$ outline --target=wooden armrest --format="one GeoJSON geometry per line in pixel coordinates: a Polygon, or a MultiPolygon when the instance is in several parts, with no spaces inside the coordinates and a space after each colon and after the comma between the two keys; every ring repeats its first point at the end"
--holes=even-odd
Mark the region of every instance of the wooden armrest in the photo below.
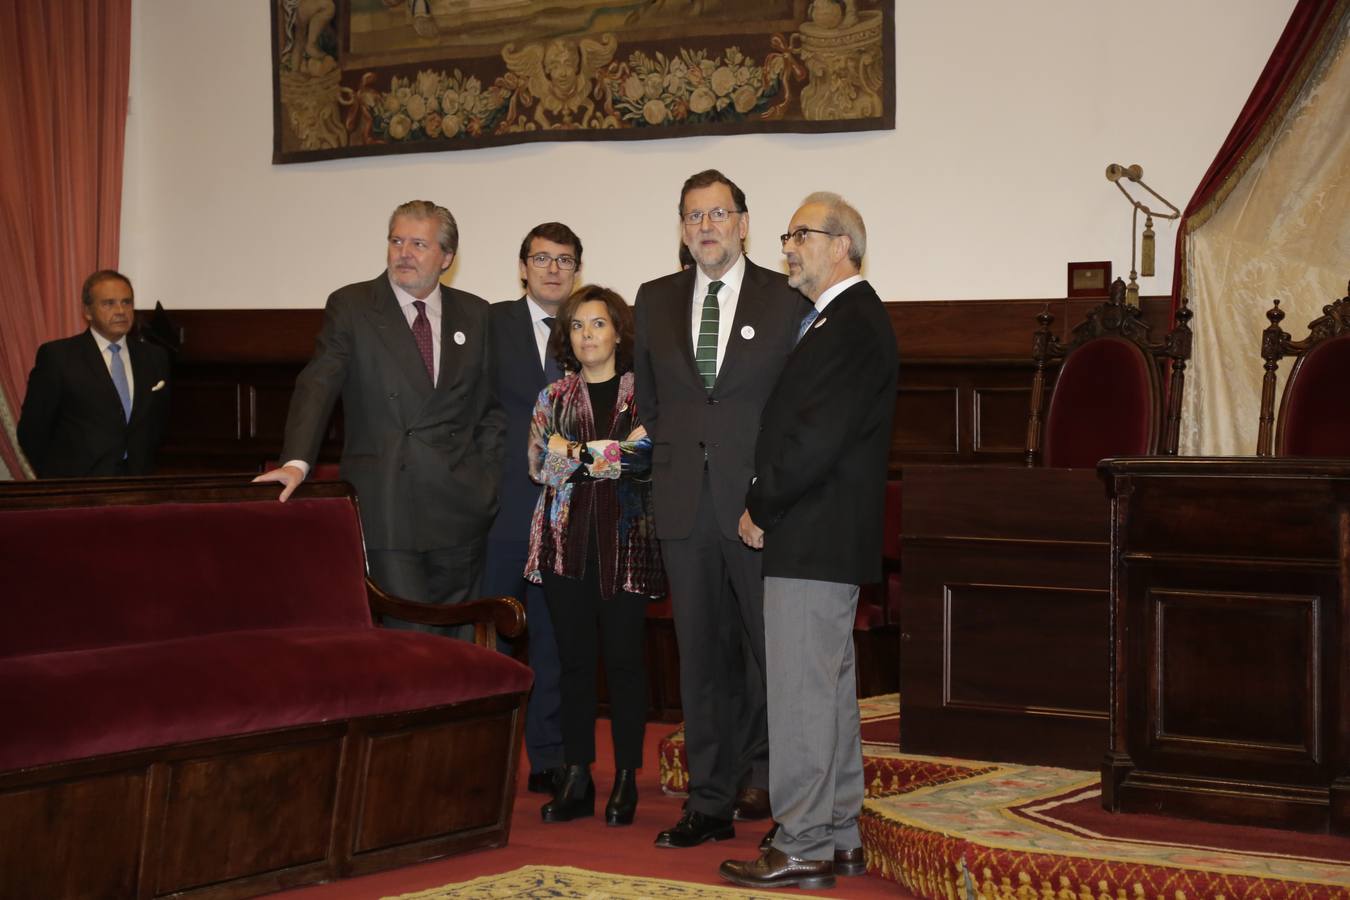
{"type": "Polygon", "coordinates": [[[388,616],[406,621],[429,625],[445,626],[471,624],[475,626],[475,643],[496,650],[496,634],[512,639],[524,633],[526,623],[524,607],[516,598],[505,596],[484,597],[474,601],[458,604],[432,604],[404,599],[385,592],[367,577],[366,583],[371,610],[378,622],[388,616]]]}

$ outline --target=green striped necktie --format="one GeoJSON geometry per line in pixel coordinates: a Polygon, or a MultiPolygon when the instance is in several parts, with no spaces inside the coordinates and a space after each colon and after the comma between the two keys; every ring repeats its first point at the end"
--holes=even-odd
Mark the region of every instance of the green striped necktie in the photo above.
{"type": "Polygon", "coordinates": [[[717,373],[717,356],[720,312],[717,300],[718,294],[723,282],[714,280],[709,285],[702,307],[701,322],[695,357],[698,371],[707,390],[711,390],[715,384],[717,373]]]}

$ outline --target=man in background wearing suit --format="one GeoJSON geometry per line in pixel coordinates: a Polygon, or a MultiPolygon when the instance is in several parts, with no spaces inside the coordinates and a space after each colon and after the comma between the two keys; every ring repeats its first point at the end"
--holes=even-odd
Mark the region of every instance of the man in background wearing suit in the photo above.
{"type": "Polygon", "coordinates": [[[681,688],[690,788],[685,814],[674,827],[658,834],[657,846],[679,848],[734,837],[733,818],[767,818],[768,754],[764,686],[764,622],[760,558],[740,543],[736,528],[752,472],[752,455],[760,413],[793,344],[805,304],[780,275],[753,264],[742,254],[750,220],[744,193],[722,173],[710,169],[691,176],[682,187],[679,210],[685,243],[696,265],[641,286],[636,297],[635,373],[638,404],[653,442],[652,471],[656,524],[671,590],[673,614],[681,660],[681,688]]]}
{"type": "Polygon", "coordinates": [[[864,789],[852,635],[860,584],[881,580],[883,502],[899,359],[892,326],[877,293],[859,274],[867,240],[862,217],[838,195],[822,192],[808,196],[781,238],[789,269],[789,282],[815,304],[801,324],[801,335],[764,410],[755,455],[755,476],[738,529],[747,546],[763,549],[772,808],[777,823],[758,860],[723,862],[720,874],[739,885],[770,889],[791,886],[813,889],[833,886],[836,874],[853,875],[865,872],[858,824],[864,789]]]}
{"type": "MultiPolygon", "coordinates": [[[[339,474],[357,489],[371,577],[385,590],[410,600],[456,604],[479,595],[485,537],[496,511],[505,417],[494,395],[489,306],[483,299],[438,283],[452,263],[458,246],[458,227],[448,209],[419,199],[400,205],[390,217],[387,240],[387,270],[372,280],[344,286],[329,296],[314,356],[298,377],[288,413],[281,459],[289,461],[255,480],[282,482],[281,500],[286,500],[313,466],[336,399],[342,396],[345,434],[339,474]]],[[[388,619],[392,627],[414,627],[388,619]]]]}
{"type": "Polygon", "coordinates": [[[38,478],[137,475],[151,474],[168,415],[169,354],[153,344],[128,338],[134,322],[134,291],[128,278],[113,270],[100,270],[87,277],[82,289],[83,314],[90,327],[82,334],[45,343],[38,349],[18,423],[18,440],[38,478]]]}
{"type": "Polygon", "coordinates": [[[541,586],[526,581],[524,574],[529,546],[531,519],[542,488],[529,477],[527,455],[532,414],[541,389],[563,375],[556,359],[547,350],[559,305],[571,294],[581,264],[582,242],[569,227],[556,221],[538,225],[525,236],[519,251],[519,272],[526,295],[514,301],[491,305],[496,391],[506,415],[506,439],[499,511],[488,535],[483,593],[515,596],[526,606],[530,664],[535,676],[526,715],[525,746],[531,769],[527,784],[530,792],[551,794],[563,763],[561,724],[560,664],[553,628],[541,586]]]}

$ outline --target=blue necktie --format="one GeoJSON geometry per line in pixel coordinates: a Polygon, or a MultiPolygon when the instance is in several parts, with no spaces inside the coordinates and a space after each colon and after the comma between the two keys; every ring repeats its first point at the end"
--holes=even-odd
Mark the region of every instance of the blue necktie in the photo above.
{"type": "Polygon", "coordinates": [[[131,401],[130,390],[125,367],[120,355],[121,347],[116,343],[111,343],[108,348],[111,354],[110,361],[110,374],[124,411],[125,420],[129,421],[131,413],[131,401]]]}
{"type": "Polygon", "coordinates": [[[819,310],[813,306],[809,312],[804,316],[800,326],[797,341],[799,342],[815,321],[819,315],[819,310]]]}

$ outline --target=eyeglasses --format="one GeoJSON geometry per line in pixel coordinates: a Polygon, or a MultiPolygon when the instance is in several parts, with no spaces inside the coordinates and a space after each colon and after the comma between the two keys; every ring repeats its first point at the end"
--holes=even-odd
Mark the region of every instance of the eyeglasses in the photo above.
{"type": "Polygon", "coordinates": [[[719,207],[708,211],[696,210],[683,214],[682,221],[688,225],[700,225],[705,217],[714,223],[720,224],[726,222],[731,216],[740,212],[739,210],[729,210],[719,207]]]}
{"type": "Polygon", "coordinates": [[[788,233],[780,234],[780,243],[785,247],[788,243],[790,239],[795,246],[801,246],[809,233],[818,233],[833,237],[842,236],[841,233],[830,232],[820,229],[801,226],[788,233]]]}
{"type": "Polygon", "coordinates": [[[553,256],[542,253],[528,257],[534,268],[547,269],[551,263],[556,263],[559,269],[563,271],[571,271],[576,269],[579,261],[574,257],[569,255],[553,256]]]}

